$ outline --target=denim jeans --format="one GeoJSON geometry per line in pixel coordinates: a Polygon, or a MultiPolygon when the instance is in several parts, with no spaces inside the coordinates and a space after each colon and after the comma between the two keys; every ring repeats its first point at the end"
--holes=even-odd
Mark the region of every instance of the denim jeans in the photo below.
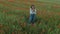
{"type": "Polygon", "coordinates": [[[35,14],[30,14],[29,22],[33,24],[34,24],[35,18],[35,14]]]}

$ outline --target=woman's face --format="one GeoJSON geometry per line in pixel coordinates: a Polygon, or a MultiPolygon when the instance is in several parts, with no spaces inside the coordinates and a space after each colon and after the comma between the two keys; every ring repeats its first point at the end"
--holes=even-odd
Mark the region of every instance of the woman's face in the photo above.
{"type": "Polygon", "coordinates": [[[35,6],[32,6],[32,9],[35,9],[35,6]]]}

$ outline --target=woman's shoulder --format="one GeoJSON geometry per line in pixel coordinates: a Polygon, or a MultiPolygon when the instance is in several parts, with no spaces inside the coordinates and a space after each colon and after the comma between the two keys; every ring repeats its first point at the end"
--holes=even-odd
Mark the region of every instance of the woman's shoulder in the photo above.
{"type": "Polygon", "coordinates": [[[32,10],[31,7],[30,10],[32,10]]]}

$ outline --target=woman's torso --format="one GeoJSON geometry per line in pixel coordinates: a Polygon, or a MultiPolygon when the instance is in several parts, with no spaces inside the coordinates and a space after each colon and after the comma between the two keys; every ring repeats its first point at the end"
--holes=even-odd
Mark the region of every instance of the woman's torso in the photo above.
{"type": "Polygon", "coordinates": [[[34,9],[34,10],[30,8],[30,14],[36,14],[36,9],[34,9]]]}

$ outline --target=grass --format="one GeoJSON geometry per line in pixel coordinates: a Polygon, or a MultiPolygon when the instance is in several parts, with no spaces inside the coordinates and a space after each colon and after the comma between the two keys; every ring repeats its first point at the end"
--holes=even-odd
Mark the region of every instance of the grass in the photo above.
{"type": "Polygon", "coordinates": [[[34,27],[33,26],[31,26],[31,24],[28,24],[28,21],[29,19],[28,18],[29,18],[29,9],[28,8],[30,7],[31,2],[22,1],[22,0],[21,1],[19,0],[19,1],[16,0],[16,1],[13,1],[13,2],[8,2],[8,1],[5,1],[0,3],[0,34],[60,34],[60,10],[59,9],[60,9],[60,7],[59,7],[60,5],[57,3],[57,4],[51,2],[51,3],[49,2],[48,4],[47,2],[44,2],[44,0],[43,1],[33,1],[32,3],[34,3],[35,6],[36,6],[36,9],[37,9],[37,21],[35,22],[35,26],[34,27]],[[22,9],[23,7],[24,9],[22,9]],[[25,9],[26,7],[27,9],[25,9]],[[20,1],[20,2],[19,1],[20,1]],[[20,3],[21,2],[21,3],[20,3]]]}

